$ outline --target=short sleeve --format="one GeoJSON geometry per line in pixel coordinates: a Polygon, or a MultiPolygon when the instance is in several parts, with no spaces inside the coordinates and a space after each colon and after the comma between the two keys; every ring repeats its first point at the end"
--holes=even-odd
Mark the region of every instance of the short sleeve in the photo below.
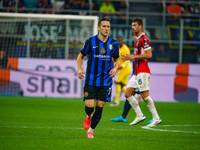
{"type": "Polygon", "coordinates": [[[119,46],[117,41],[113,46],[113,56],[111,57],[115,58],[119,58],[119,46]]]}
{"type": "Polygon", "coordinates": [[[144,50],[147,50],[151,48],[151,45],[149,39],[146,37],[144,37],[142,41],[142,46],[144,50]]]}
{"type": "Polygon", "coordinates": [[[85,42],[83,47],[80,52],[85,56],[88,54],[89,54],[89,49],[90,51],[89,44],[90,46],[89,41],[91,40],[87,39],[85,42]]]}

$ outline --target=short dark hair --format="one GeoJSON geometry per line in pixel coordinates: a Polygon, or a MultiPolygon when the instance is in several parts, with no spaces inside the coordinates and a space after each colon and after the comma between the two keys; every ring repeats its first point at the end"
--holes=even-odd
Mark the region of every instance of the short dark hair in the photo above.
{"type": "Polygon", "coordinates": [[[139,24],[137,25],[142,25],[143,27],[143,20],[139,17],[136,18],[131,21],[133,22],[131,23],[136,22],[139,24]]]}
{"type": "Polygon", "coordinates": [[[102,21],[106,21],[111,22],[111,19],[109,17],[105,17],[101,19],[100,19],[98,23],[98,25],[99,27],[102,21]]]}

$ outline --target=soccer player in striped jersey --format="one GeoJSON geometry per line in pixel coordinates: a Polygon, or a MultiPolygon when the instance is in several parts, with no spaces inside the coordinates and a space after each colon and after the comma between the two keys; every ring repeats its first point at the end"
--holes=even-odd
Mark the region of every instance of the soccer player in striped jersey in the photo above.
{"type": "Polygon", "coordinates": [[[106,102],[111,102],[111,94],[112,78],[114,78],[117,72],[119,65],[119,49],[118,42],[110,37],[109,36],[111,23],[110,25],[111,20],[107,17],[106,17],[99,20],[98,25],[98,29],[99,33],[92,37],[87,39],[77,58],[78,76],[79,80],[85,78],[84,92],[85,110],[87,115],[84,121],[83,125],[85,129],[88,129],[87,134],[87,138],[94,138],[93,132],[100,120],[102,115],[102,111],[104,106],[106,102]],[[85,55],[88,57],[86,73],[82,70],[82,61],[85,55]],[[114,62],[114,68],[111,64],[113,58],[114,62]],[[96,108],[95,105],[95,99],[96,101],[96,108]],[[93,110],[95,106],[95,111],[93,110]]]}
{"type": "MultiPolygon", "coordinates": [[[[131,106],[128,100],[126,99],[125,103],[124,104],[122,115],[121,115],[116,118],[111,118],[111,121],[116,122],[122,122],[126,123],[127,121],[127,116],[129,112],[129,111],[131,108],[131,106]]],[[[136,99],[138,104],[140,104],[141,98],[139,94],[141,93],[138,91],[137,91],[133,94],[135,94],[134,96],[136,99]]],[[[137,35],[133,35],[133,39],[135,43],[137,37],[135,36],[137,35]]],[[[144,123],[151,123],[151,122],[153,118],[150,118],[150,120],[144,123]]],[[[134,66],[134,61],[133,63],[133,68],[134,66]]],[[[133,75],[134,73],[134,68],[133,70],[133,75]]],[[[120,46],[120,42],[118,42],[119,44],[120,46]]],[[[120,49],[119,50],[120,52],[120,49]]]]}
{"type": "Polygon", "coordinates": [[[127,85],[127,90],[126,88],[125,96],[136,113],[136,116],[133,122],[130,123],[130,125],[135,125],[141,122],[147,118],[143,115],[143,114],[139,106],[137,101],[134,96],[134,92],[139,90],[142,98],[145,102],[152,115],[153,119],[150,124],[146,125],[149,127],[152,127],[162,122],[158,114],[153,101],[151,97],[149,95],[149,86],[150,70],[148,66],[148,59],[152,57],[152,53],[149,39],[148,38],[143,31],[143,20],[140,18],[136,18],[132,20],[132,29],[133,33],[137,36],[136,40],[134,44],[134,55],[124,55],[123,59],[126,60],[130,60],[134,59],[134,74],[129,81],[127,85]]]}

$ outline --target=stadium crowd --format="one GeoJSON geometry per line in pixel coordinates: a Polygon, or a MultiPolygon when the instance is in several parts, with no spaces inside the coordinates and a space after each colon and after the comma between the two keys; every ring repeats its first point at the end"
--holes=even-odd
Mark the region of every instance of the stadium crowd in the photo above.
{"type": "MultiPolygon", "coordinates": [[[[181,18],[186,20],[186,24],[189,26],[197,26],[189,20],[195,19],[199,19],[200,13],[200,5],[199,0],[156,0],[149,2],[144,6],[142,2],[129,0],[128,2],[125,0],[120,1],[110,0],[52,0],[0,0],[0,12],[15,13],[27,13],[50,14],[59,14],[63,15],[67,14],[76,15],[98,15],[100,18],[105,16],[109,16],[112,21],[112,25],[117,25],[130,24],[131,18],[137,16],[134,13],[146,12],[165,13],[166,17],[166,25],[179,25],[181,18]]],[[[152,43],[154,57],[149,61],[166,62],[175,62],[179,59],[173,57],[175,56],[173,52],[169,50],[169,44],[165,43],[160,43],[156,44],[152,43]]],[[[33,52],[32,46],[31,48],[30,57],[53,58],[64,58],[60,52],[55,47],[50,49],[56,51],[56,56],[52,55],[52,52],[47,52],[44,48],[42,51],[40,47],[37,47],[37,50],[33,52]]],[[[78,45],[82,45],[76,39],[70,44],[69,51],[69,58],[74,59],[77,55],[80,49],[78,45]]],[[[191,56],[191,58],[185,56],[190,53],[188,49],[188,51],[184,52],[185,58],[188,59],[186,62],[196,63],[199,61],[198,54],[198,50],[200,46],[199,43],[191,56]]],[[[10,48],[3,48],[7,55],[10,56],[20,57],[15,52],[6,50],[10,48]]],[[[150,38],[150,39],[159,40],[159,39],[154,32],[150,38]]],[[[155,23],[157,21],[150,16],[146,16],[149,20],[153,19],[155,23]]],[[[31,46],[35,42],[36,46],[38,41],[37,41],[31,41],[31,46]]],[[[190,34],[185,36],[190,40],[190,34]]],[[[172,30],[172,36],[174,37],[177,35],[173,35],[174,32],[172,30]]],[[[13,39],[8,41],[11,42],[17,39],[13,39]]],[[[7,32],[3,34],[10,34],[7,32]]],[[[8,43],[7,46],[11,47],[8,43]]],[[[6,38],[1,36],[0,38],[6,38]]],[[[0,45],[2,45],[2,39],[0,45]]],[[[51,44],[54,47],[54,43],[51,44]]],[[[133,45],[127,45],[130,47],[133,45]]],[[[151,21],[147,21],[148,23],[151,21]]]]}
{"type": "MultiPolygon", "coordinates": [[[[131,0],[127,3],[125,0],[120,1],[110,0],[104,0],[106,1],[100,0],[47,0],[1,0],[0,3],[0,11],[2,12],[6,12],[29,13],[37,13],[52,14],[50,13],[59,14],[63,14],[86,15],[90,15],[92,9],[92,14],[98,13],[102,15],[111,16],[118,16],[122,18],[122,19],[126,19],[126,15],[123,15],[128,11],[132,9],[128,9],[129,7],[133,8],[138,6],[136,5],[132,5],[133,0],[132,2],[131,0]]],[[[155,5],[155,3],[161,12],[163,12],[163,9],[166,9],[166,12],[172,15],[174,20],[180,17],[186,18],[191,17],[192,19],[196,13],[196,15],[200,15],[200,5],[198,0],[181,0],[183,1],[175,0],[155,0],[155,2],[147,5],[155,5]]],[[[139,1],[135,2],[139,3],[139,1]]],[[[198,16],[195,16],[196,17],[198,18],[198,16]]]]}

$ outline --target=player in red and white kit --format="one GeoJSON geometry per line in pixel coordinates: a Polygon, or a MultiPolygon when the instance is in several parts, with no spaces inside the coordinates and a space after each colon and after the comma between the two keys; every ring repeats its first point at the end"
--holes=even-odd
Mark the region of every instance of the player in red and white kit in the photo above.
{"type": "Polygon", "coordinates": [[[138,102],[133,95],[134,95],[135,91],[139,90],[142,98],[145,102],[152,115],[153,119],[150,124],[146,125],[149,127],[152,127],[162,122],[158,114],[153,101],[151,97],[149,95],[149,86],[150,70],[148,64],[148,59],[152,57],[152,53],[149,39],[148,38],[143,31],[143,20],[140,18],[136,18],[132,20],[132,29],[133,33],[137,36],[137,38],[134,45],[134,55],[127,55],[123,56],[124,61],[125,60],[129,60],[134,59],[134,74],[129,81],[127,85],[127,90],[126,88],[125,96],[135,111],[136,113],[136,117],[133,122],[130,123],[130,125],[135,125],[145,120],[146,118],[142,112],[138,104],[138,102]]]}

